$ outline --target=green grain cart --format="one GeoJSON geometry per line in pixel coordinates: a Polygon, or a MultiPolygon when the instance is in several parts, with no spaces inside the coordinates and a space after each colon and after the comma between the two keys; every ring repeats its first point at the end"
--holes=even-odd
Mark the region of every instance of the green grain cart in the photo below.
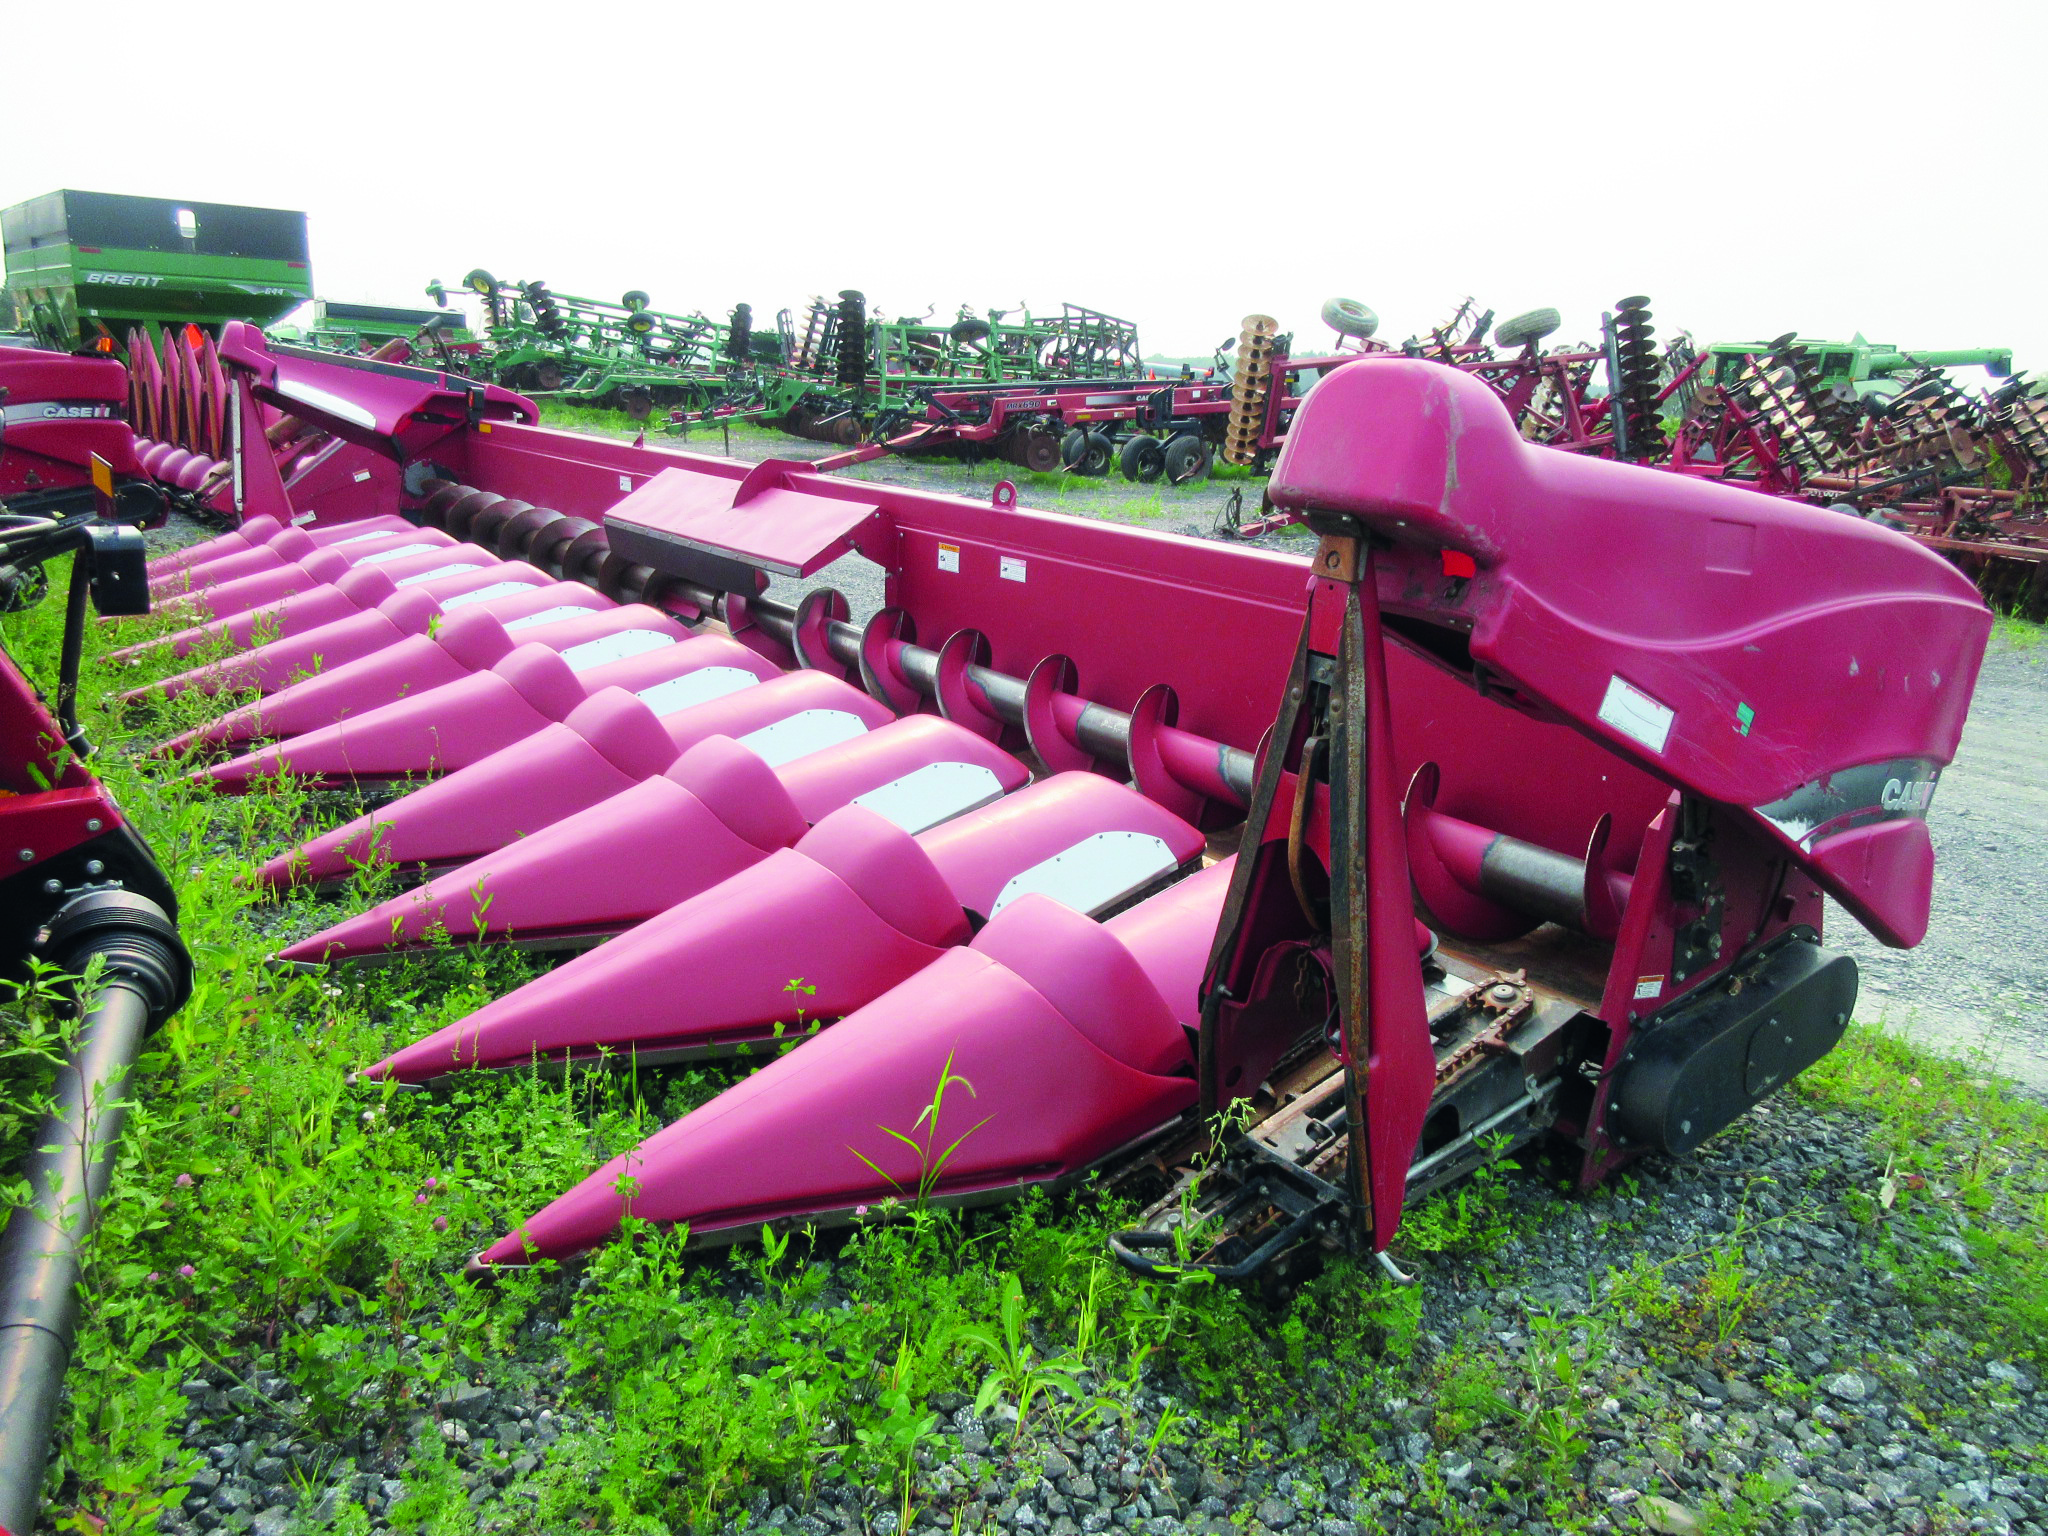
{"type": "Polygon", "coordinates": [[[97,345],[106,337],[118,348],[133,325],[173,327],[193,323],[211,330],[234,318],[268,325],[313,296],[305,213],[62,189],[0,211],[7,285],[22,321],[45,347],[64,351],[97,345]]]}

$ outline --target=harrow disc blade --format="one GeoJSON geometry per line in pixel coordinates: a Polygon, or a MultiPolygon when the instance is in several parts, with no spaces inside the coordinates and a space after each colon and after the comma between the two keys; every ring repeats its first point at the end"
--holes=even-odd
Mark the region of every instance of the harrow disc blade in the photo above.
{"type": "Polygon", "coordinates": [[[1025,1186],[1069,1177],[1185,1113],[1196,1100],[1188,1031],[1196,1019],[1199,969],[1227,891],[1222,864],[1100,926],[1043,897],[1028,897],[996,919],[969,947],[957,949],[587,1178],[478,1256],[482,1269],[574,1255],[607,1239],[627,1213],[664,1224],[688,1222],[693,1235],[737,1237],[764,1222],[791,1219],[839,1220],[892,1197],[998,1199],[1025,1186]],[[934,1090],[947,1072],[974,1085],[972,1095],[953,1088],[933,1118],[934,1090]],[[942,1168],[933,1154],[951,1148],[942,1168]]]}

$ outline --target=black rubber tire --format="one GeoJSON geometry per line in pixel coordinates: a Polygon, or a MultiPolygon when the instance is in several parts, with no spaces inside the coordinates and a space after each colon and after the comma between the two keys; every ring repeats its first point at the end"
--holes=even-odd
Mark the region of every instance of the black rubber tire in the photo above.
{"type": "Polygon", "coordinates": [[[1213,463],[1213,452],[1205,441],[1196,435],[1184,433],[1171,438],[1163,448],[1163,475],[1169,484],[1180,485],[1195,482],[1207,475],[1213,463]]]}
{"type": "Polygon", "coordinates": [[[1135,483],[1148,484],[1157,481],[1164,472],[1164,452],[1159,439],[1145,434],[1136,434],[1126,439],[1118,455],[1118,467],[1124,478],[1135,483]]]}
{"type": "Polygon", "coordinates": [[[1504,348],[1519,348],[1531,342],[1538,341],[1555,332],[1561,324],[1561,316],[1555,308],[1543,308],[1512,317],[1498,326],[1494,334],[1496,344],[1504,348]]]}
{"type": "Polygon", "coordinates": [[[956,322],[950,329],[950,336],[955,342],[967,344],[987,339],[993,330],[988,320],[970,317],[956,322]]]}
{"type": "Polygon", "coordinates": [[[1373,310],[1358,301],[1342,297],[1331,297],[1323,303],[1320,313],[1324,324],[1342,336],[1363,340],[1371,338],[1379,327],[1379,318],[1373,310]]]}
{"type": "Polygon", "coordinates": [[[486,269],[478,268],[470,271],[463,280],[465,287],[481,295],[488,296],[495,292],[498,286],[496,279],[486,269]]]}
{"type": "Polygon", "coordinates": [[[1060,468],[1076,471],[1087,452],[1087,433],[1079,428],[1070,428],[1059,438],[1060,468]]]}
{"type": "Polygon", "coordinates": [[[636,313],[648,309],[651,304],[651,297],[643,290],[629,290],[622,296],[621,303],[626,310],[636,313]]]}
{"type": "Polygon", "coordinates": [[[1074,465],[1075,471],[1085,476],[1100,477],[1108,474],[1117,456],[1113,441],[1103,433],[1091,431],[1085,434],[1085,450],[1078,463],[1074,465]]]}

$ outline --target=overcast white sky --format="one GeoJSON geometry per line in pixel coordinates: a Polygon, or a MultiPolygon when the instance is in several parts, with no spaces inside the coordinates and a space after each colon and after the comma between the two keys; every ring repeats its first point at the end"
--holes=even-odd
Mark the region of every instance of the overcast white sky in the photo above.
{"type": "Polygon", "coordinates": [[[327,297],[405,304],[474,266],[599,297],[645,287],[661,308],[723,310],[746,299],[763,319],[818,292],[858,286],[889,313],[1076,301],[1137,320],[1147,351],[1204,352],[1258,310],[1320,342],[1319,302],[1341,293],[1375,306],[1393,337],[1428,327],[1469,293],[1502,315],[1553,304],[1576,339],[1621,295],[1648,293],[1659,325],[1708,340],[1854,332],[1915,348],[2012,345],[2020,367],[2048,372],[2045,4],[1777,4],[1288,6],[1263,3],[1045,6],[753,3],[705,5],[158,4],[31,8],[9,18],[0,117],[0,205],[64,186],[308,210],[317,288],[327,297]]]}

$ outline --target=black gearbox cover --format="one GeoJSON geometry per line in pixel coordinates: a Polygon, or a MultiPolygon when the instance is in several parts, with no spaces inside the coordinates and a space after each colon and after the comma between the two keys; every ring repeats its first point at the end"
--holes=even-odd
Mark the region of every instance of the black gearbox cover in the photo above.
{"type": "Polygon", "coordinates": [[[1829,953],[1804,934],[1787,936],[1755,961],[1736,966],[1720,981],[1683,1000],[1639,1029],[1622,1063],[1614,1097],[1614,1126],[1623,1144],[1685,1154],[1829,1052],[1842,1038],[1858,993],[1858,971],[1851,957],[1829,953]]]}

